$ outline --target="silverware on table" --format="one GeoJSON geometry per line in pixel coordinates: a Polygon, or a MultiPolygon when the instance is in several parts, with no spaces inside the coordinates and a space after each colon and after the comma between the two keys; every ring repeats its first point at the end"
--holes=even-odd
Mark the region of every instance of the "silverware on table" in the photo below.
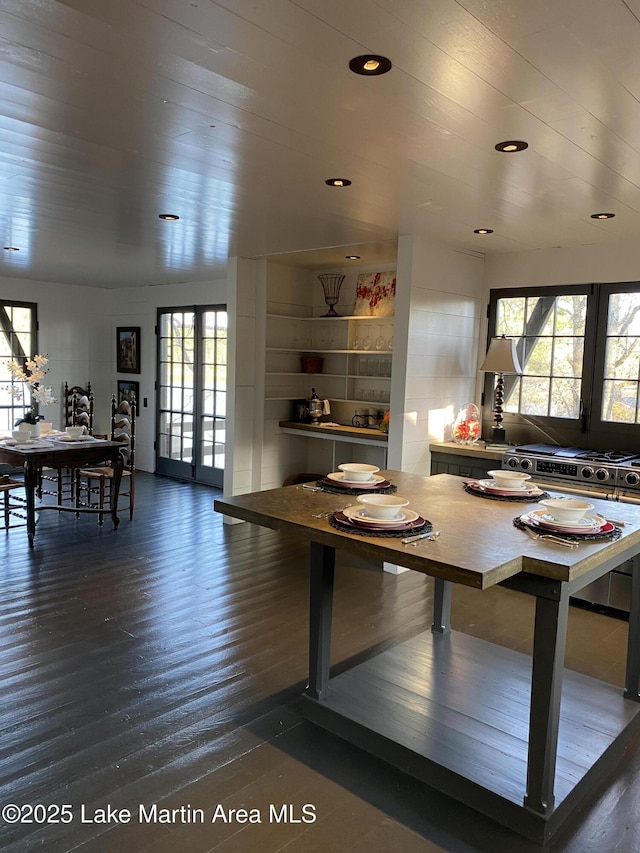
{"type": "Polygon", "coordinates": [[[412,544],[424,539],[428,539],[433,540],[437,539],[441,535],[441,531],[432,531],[427,532],[407,537],[402,539],[402,544],[412,544]]]}
{"type": "Polygon", "coordinates": [[[625,527],[627,522],[624,522],[624,521],[611,518],[605,518],[606,521],[620,527],[625,527]]]}
{"type": "Polygon", "coordinates": [[[327,518],[338,512],[342,512],[347,509],[351,506],[356,506],[353,504],[348,504],[346,506],[317,513],[311,515],[312,518],[320,519],[327,518]]]}
{"type": "Polygon", "coordinates": [[[553,534],[539,533],[536,532],[527,527],[524,527],[525,532],[534,540],[544,540],[556,544],[571,548],[575,548],[578,547],[578,542],[560,537],[553,534]]]}

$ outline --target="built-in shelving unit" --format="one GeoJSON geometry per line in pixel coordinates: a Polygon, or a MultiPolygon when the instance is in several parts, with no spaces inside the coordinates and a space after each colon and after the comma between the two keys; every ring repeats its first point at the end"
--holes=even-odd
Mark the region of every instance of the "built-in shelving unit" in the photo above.
{"type": "Polygon", "coordinates": [[[337,317],[295,317],[276,314],[267,314],[265,398],[269,400],[305,398],[309,396],[310,386],[316,387],[320,397],[357,404],[377,405],[383,408],[389,404],[391,375],[394,319],[390,317],[351,316],[337,317]],[[316,373],[304,372],[300,359],[306,356],[315,356],[323,359],[322,370],[316,373]]]}

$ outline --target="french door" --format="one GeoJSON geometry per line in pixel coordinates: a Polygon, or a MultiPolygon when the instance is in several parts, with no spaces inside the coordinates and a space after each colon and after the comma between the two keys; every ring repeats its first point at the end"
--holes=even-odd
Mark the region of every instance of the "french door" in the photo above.
{"type": "Polygon", "coordinates": [[[225,306],[194,306],[186,308],[159,309],[157,327],[157,368],[156,471],[162,474],[222,487],[224,470],[227,387],[227,312],[225,306]]]}

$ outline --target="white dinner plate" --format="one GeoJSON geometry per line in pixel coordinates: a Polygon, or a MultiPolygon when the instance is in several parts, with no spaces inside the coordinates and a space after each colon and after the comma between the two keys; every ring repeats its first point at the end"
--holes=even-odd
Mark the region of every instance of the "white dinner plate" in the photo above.
{"type": "Polygon", "coordinates": [[[607,524],[607,519],[598,514],[588,514],[576,522],[564,524],[557,521],[545,510],[535,510],[527,514],[534,524],[551,531],[568,533],[571,532],[590,533],[598,531],[607,524]]]}
{"type": "Polygon", "coordinates": [[[537,485],[528,483],[525,487],[517,488],[511,488],[500,486],[493,480],[487,479],[483,479],[478,481],[479,486],[490,491],[494,491],[499,493],[512,495],[521,495],[534,494],[540,491],[539,487],[537,485]]]}
{"type": "Polygon", "coordinates": [[[370,487],[375,484],[379,484],[385,480],[385,478],[379,475],[373,475],[369,480],[363,481],[356,481],[348,480],[343,472],[334,472],[326,475],[328,479],[347,485],[355,487],[370,487]]]}
{"type": "Polygon", "coordinates": [[[415,521],[418,517],[418,513],[403,507],[394,518],[387,519],[377,518],[366,513],[366,508],[354,507],[346,507],[343,513],[349,520],[376,525],[388,525],[406,524],[415,521]]]}
{"type": "Polygon", "coordinates": [[[55,438],[59,441],[70,442],[89,442],[95,440],[93,436],[89,435],[84,435],[77,438],[69,436],[65,434],[66,435],[60,435],[55,438]]]}

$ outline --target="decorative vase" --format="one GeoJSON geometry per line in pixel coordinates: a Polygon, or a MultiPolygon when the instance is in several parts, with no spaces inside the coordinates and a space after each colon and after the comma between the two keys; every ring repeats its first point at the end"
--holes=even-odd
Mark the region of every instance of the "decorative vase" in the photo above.
{"type": "Polygon", "coordinates": [[[328,317],[336,317],[340,316],[335,310],[334,306],[338,301],[340,290],[345,277],[345,274],[323,274],[318,276],[323,288],[325,302],[329,307],[329,311],[323,316],[328,317]]]}
{"type": "Polygon", "coordinates": [[[466,403],[460,410],[453,425],[452,434],[454,443],[471,445],[477,443],[480,438],[481,432],[481,427],[479,411],[478,407],[472,403],[466,403]]]}

